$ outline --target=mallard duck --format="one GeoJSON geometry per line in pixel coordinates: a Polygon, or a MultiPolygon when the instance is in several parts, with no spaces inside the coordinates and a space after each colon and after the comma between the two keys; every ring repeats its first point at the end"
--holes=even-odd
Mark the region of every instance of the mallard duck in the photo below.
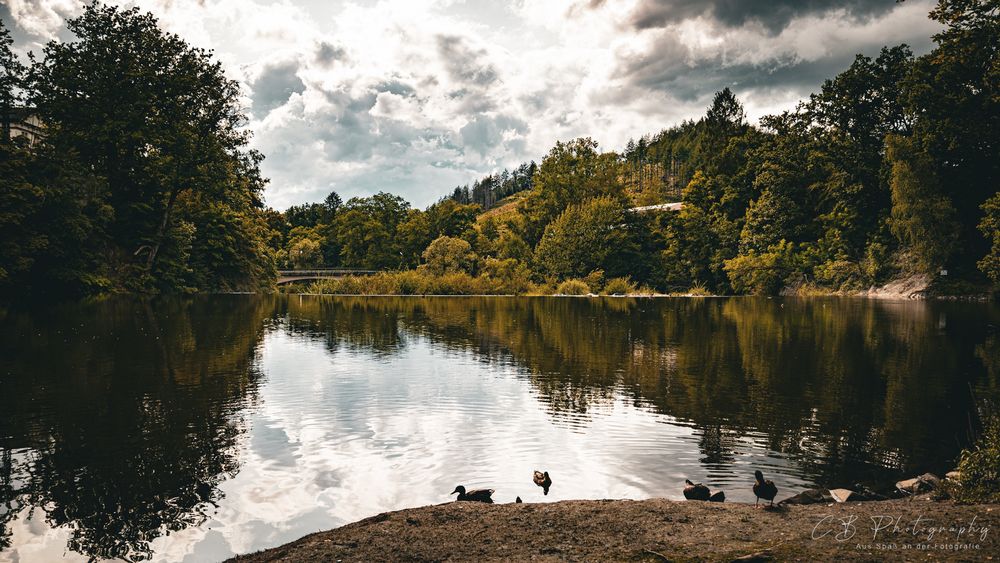
{"type": "Polygon", "coordinates": [[[725,493],[722,491],[717,491],[711,495],[708,500],[710,502],[725,502],[725,493]]]}
{"type": "Polygon", "coordinates": [[[757,499],[755,502],[755,507],[760,499],[768,500],[773,506],[773,501],[777,494],[778,489],[772,480],[765,480],[761,470],[755,470],[755,477],[756,480],[753,486],[753,491],[757,499]]]}
{"type": "Polygon", "coordinates": [[[547,471],[543,472],[535,470],[533,474],[533,480],[535,484],[543,488],[543,493],[547,496],[550,486],[551,488],[552,481],[547,471]]]}
{"type": "Polygon", "coordinates": [[[685,480],[686,485],[683,491],[684,497],[688,500],[708,501],[710,497],[710,491],[708,487],[700,483],[696,484],[686,478],[685,480]]]}
{"type": "Polygon", "coordinates": [[[488,503],[493,503],[491,496],[495,491],[492,489],[481,489],[466,491],[465,487],[459,484],[451,494],[458,493],[457,501],[468,501],[488,503]]]}

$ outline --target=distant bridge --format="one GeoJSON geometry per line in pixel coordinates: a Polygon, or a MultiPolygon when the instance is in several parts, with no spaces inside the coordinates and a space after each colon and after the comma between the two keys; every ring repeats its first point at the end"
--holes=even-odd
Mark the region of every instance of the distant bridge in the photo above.
{"type": "Polygon", "coordinates": [[[369,275],[377,273],[377,270],[370,270],[347,268],[334,268],[332,269],[308,269],[286,270],[279,270],[277,282],[278,285],[301,281],[312,280],[338,278],[353,275],[369,275]]]}

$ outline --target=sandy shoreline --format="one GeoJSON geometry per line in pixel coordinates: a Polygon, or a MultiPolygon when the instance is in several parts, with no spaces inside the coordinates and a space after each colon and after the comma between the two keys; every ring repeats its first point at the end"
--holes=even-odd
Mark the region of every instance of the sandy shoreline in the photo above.
{"type": "Polygon", "coordinates": [[[455,502],[385,513],[332,530],[316,533],[276,548],[235,558],[230,561],[472,561],[495,560],[729,561],[750,555],[754,561],[895,561],[987,561],[1000,559],[1000,505],[960,505],[949,501],[907,500],[787,506],[772,511],[738,503],[710,503],[651,499],[640,501],[614,500],[492,505],[455,502]]]}

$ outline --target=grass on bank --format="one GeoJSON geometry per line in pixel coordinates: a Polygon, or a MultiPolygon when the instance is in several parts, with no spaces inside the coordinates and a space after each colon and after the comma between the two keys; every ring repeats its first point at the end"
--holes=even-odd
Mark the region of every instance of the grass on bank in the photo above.
{"type": "Polygon", "coordinates": [[[604,284],[600,273],[593,274],[582,280],[572,279],[559,282],[553,279],[538,283],[534,282],[526,271],[509,271],[487,272],[476,277],[462,271],[435,274],[420,269],[394,272],[384,272],[363,276],[346,276],[341,278],[320,280],[310,284],[305,288],[306,293],[340,295],[558,295],[581,296],[592,294],[649,296],[657,294],[653,289],[638,286],[628,278],[615,278],[604,284]]]}

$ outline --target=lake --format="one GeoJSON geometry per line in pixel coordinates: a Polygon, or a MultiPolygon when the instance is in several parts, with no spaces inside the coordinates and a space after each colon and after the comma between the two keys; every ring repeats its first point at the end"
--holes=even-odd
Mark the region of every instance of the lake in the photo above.
{"type": "Polygon", "coordinates": [[[884,485],[905,474],[948,471],[976,425],[977,405],[1000,398],[1000,308],[997,304],[816,298],[709,298],[705,299],[254,296],[227,295],[161,299],[115,298],[84,303],[0,308],[0,561],[106,558],[209,561],[272,546],[381,512],[448,501],[455,486],[495,488],[495,501],[549,502],[567,499],[681,497],[685,477],[722,489],[731,501],[752,502],[753,469],[760,469],[780,487],[779,500],[809,486],[884,485]],[[554,483],[547,496],[530,481],[533,469],[549,470],[554,483]]]}

